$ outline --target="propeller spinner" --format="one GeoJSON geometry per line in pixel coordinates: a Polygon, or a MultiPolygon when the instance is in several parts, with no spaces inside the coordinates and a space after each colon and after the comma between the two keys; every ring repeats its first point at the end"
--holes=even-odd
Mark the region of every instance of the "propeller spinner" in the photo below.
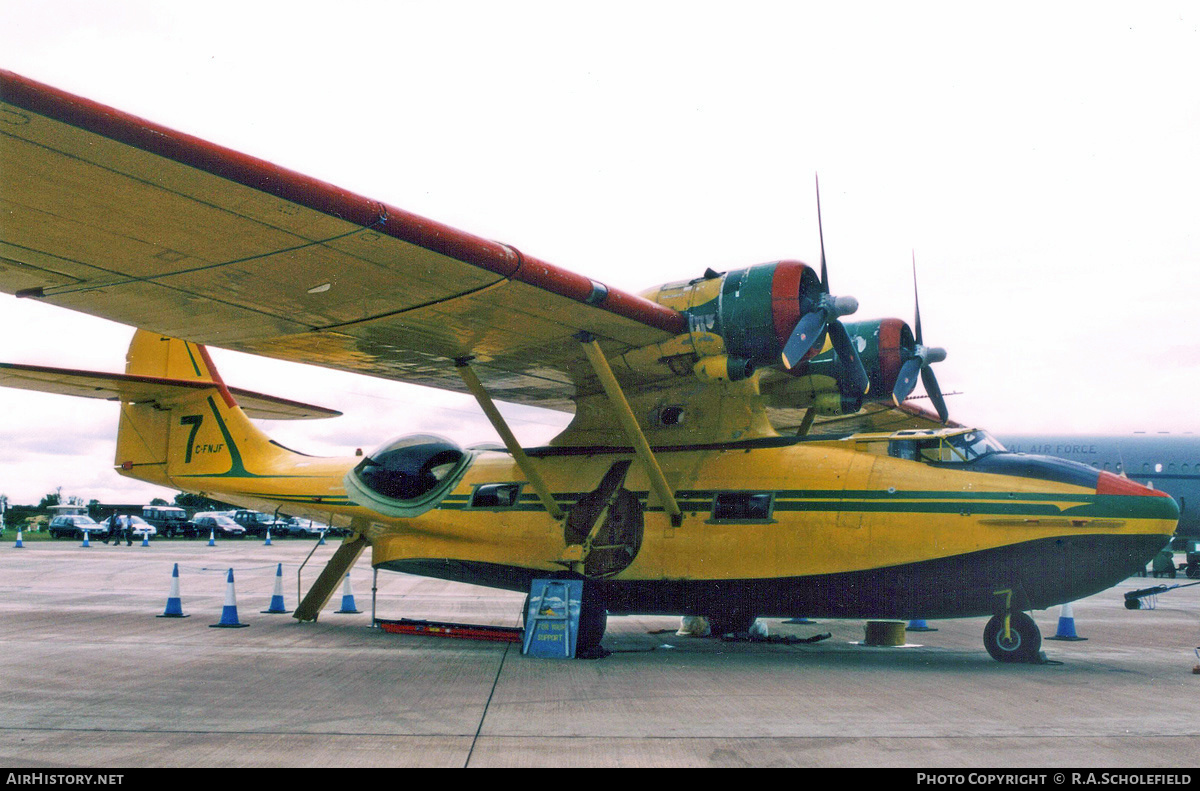
{"type": "Polygon", "coordinates": [[[823,236],[818,179],[817,184],[817,200],[818,226],[821,249],[821,293],[815,305],[810,303],[793,330],[782,351],[782,358],[785,368],[790,370],[802,361],[826,331],[840,362],[842,375],[838,379],[843,385],[843,394],[849,398],[858,398],[866,392],[869,386],[869,381],[854,344],[839,319],[858,310],[858,300],[851,296],[832,296],[830,292],[823,236]]]}
{"type": "Polygon", "coordinates": [[[912,393],[919,375],[927,394],[934,406],[941,421],[945,423],[948,418],[948,411],[938,383],[930,366],[945,359],[947,355],[945,349],[938,347],[928,347],[923,344],[922,328],[919,310],[914,250],[913,257],[914,301],[915,305],[915,346],[901,366],[892,394],[894,403],[898,405],[912,393]]]}

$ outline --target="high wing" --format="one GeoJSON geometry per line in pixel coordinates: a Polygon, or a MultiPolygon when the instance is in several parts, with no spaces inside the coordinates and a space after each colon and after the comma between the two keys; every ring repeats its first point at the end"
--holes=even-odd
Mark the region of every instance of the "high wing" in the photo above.
{"type": "MultiPolygon", "coordinates": [[[[210,383],[125,374],[90,372],[31,365],[0,363],[0,386],[50,393],[132,403],[163,403],[175,398],[184,398],[211,387],[210,383]]],[[[271,420],[335,418],[343,413],[338,411],[233,387],[227,388],[250,418],[271,420]]]]}
{"type": "MultiPolygon", "coordinates": [[[[687,318],[676,310],[565,271],[505,245],[474,236],[5,71],[0,73],[0,289],[175,337],[241,351],[459,391],[466,389],[451,361],[470,356],[481,379],[495,398],[570,411],[573,398],[601,390],[579,347],[576,335],[589,332],[609,357],[667,340],[686,330],[687,318]]],[[[643,386],[648,375],[619,370],[624,386],[643,386]]]]}

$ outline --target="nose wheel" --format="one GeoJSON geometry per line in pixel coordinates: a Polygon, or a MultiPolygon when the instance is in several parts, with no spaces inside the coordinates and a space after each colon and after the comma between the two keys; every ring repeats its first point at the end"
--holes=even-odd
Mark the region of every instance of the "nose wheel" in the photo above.
{"type": "Polygon", "coordinates": [[[1007,615],[1009,623],[1006,631],[1005,624],[1006,616],[998,615],[991,618],[986,625],[984,633],[984,643],[989,654],[997,661],[1009,663],[1033,663],[1039,661],[1041,645],[1041,635],[1036,623],[1027,614],[1018,611],[1007,615]]]}

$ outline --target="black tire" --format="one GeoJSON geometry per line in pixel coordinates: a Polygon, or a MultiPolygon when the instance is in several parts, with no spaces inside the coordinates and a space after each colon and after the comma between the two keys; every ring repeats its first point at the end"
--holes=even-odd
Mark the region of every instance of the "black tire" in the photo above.
{"type": "Polygon", "coordinates": [[[1010,626],[1010,639],[1004,640],[1004,616],[995,616],[988,621],[984,633],[984,643],[989,654],[997,661],[1008,663],[1027,663],[1036,662],[1040,656],[1041,642],[1040,632],[1034,620],[1022,612],[1011,613],[1010,626]]]}
{"type": "Polygon", "coordinates": [[[707,616],[712,637],[720,637],[726,634],[735,633],[745,633],[749,631],[758,617],[754,614],[733,610],[716,615],[707,616]]]}
{"type": "Polygon", "coordinates": [[[607,611],[602,605],[595,603],[590,603],[585,600],[581,606],[576,643],[576,657],[589,659],[605,657],[608,653],[600,644],[606,630],[607,611]]]}
{"type": "Polygon", "coordinates": [[[1193,579],[1200,579],[1200,564],[1189,564],[1186,569],[1186,577],[1193,579]]]}

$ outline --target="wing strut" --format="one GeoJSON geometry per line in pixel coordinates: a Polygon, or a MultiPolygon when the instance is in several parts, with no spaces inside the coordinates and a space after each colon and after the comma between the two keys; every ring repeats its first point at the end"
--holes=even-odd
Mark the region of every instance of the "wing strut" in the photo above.
{"type": "Polygon", "coordinates": [[[682,524],[682,514],[669,485],[638,423],[626,398],[594,336],[585,332],[576,336],[581,345],[638,457],[647,471],[652,489],[662,503],[674,526],[682,524]]]}
{"type": "Polygon", "coordinates": [[[500,436],[506,447],[553,519],[560,520],[564,518],[565,514],[555,501],[547,485],[515,437],[470,365],[470,357],[462,357],[455,360],[455,365],[460,376],[469,389],[500,436]]]}

